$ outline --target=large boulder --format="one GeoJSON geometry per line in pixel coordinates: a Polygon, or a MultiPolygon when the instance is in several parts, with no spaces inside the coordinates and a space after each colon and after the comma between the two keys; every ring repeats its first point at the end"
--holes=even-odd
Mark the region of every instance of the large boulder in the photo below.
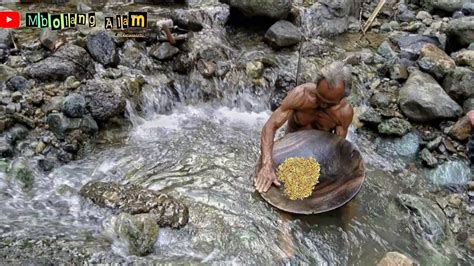
{"type": "Polygon", "coordinates": [[[401,51],[406,54],[413,58],[415,58],[420,55],[421,49],[427,44],[433,44],[439,47],[441,47],[441,43],[440,43],[438,38],[433,36],[422,35],[414,34],[408,34],[403,36],[398,39],[398,45],[401,51]]]}
{"type": "Polygon", "coordinates": [[[462,113],[462,109],[454,100],[450,98],[439,84],[428,74],[417,71],[412,73],[404,86],[400,90],[398,102],[401,110],[410,120],[418,122],[424,122],[448,119],[453,119],[459,117],[462,113]]]}
{"type": "Polygon", "coordinates": [[[274,47],[285,47],[292,46],[300,42],[301,38],[301,33],[297,27],[291,23],[285,20],[281,20],[272,25],[268,30],[265,35],[265,39],[268,43],[274,47]]]}
{"type": "Polygon", "coordinates": [[[81,118],[70,118],[61,113],[52,113],[47,116],[46,121],[48,125],[50,130],[60,139],[64,139],[67,135],[69,133],[75,130],[80,130],[85,133],[92,135],[98,132],[98,127],[96,122],[90,115],[86,115],[81,118]]]}
{"type": "Polygon", "coordinates": [[[291,9],[292,0],[261,0],[257,1],[253,0],[222,0],[223,3],[226,3],[242,12],[244,15],[252,17],[255,16],[265,16],[270,18],[279,19],[283,19],[287,17],[291,9]]]}
{"type": "Polygon", "coordinates": [[[109,66],[114,67],[118,65],[120,60],[118,53],[116,49],[115,43],[108,33],[104,31],[97,32],[99,33],[89,35],[87,38],[87,48],[94,60],[100,63],[105,66],[109,66]]]}
{"type": "Polygon", "coordinates": [[[152,214],[141,214],[131,215],[127,213],[122,213],[112,219],[112,223],[115,231],[121,241],[124,242],[130,254],[140,256],[144,256],[152,252],[158,236],[159,228],[152,214]]]}
{"type": "Polygon", "coordinates": [[[48,57],[38,62],[28,66],[25,70],[25,74],[33,78],[43,81],[63,81],[70,76],[74,76],[79,79],[82,79],[87,77],[94,72],[94,69],[91,58],[85,49],[72,44],[67,44],[59,49],[53,56],[48,57]]]}
{"type": "Polygon", "coordinates": [[[447,31],[448,36],[454,40],[461,45],[465,47],[469,46],[470,44],[474,42],[474,16],[466,16],[468,17],[463,17],[451,20],[448,24],[447,31]]]}
{"type": "Polygon", "coordinates": [[[113,83],[109,83],[105,81],[99,80],[88,80],[87,83],[78,88],[78,93],[81,94],[86,100],[86,105],[95,120],[100,121],[105,121],[111,118],[116,116],[120,116],[124,113],[125,109],[126,101],[121,89],[113,83]]]}
{"type": "Polygon", "coordinates": [[[456,67],[456,64],[452,58],[448,56],[445,52],[433,44],[429,43],[429,44],[424,45],[420,52],[420,57],[418,61],[418,64],[422,70],[429,73],[438,79],[442,79],[445,75],[456,67]]]}
{"type": "Polygon", "coordinates": [[[153,215],[157,224],[161,226],[170,226],[174,228],[180,228],[187,224],[189,218],[188,209],[186,205],[170,196],[134,185],[130,184],[126,185],[121,185],[117,183],[107,182],[92,181],[84,185],[80,190],[80,195],[90,200],[101,207],[105,207],[132,214],[149,213],[153,215]]]}
{"type": "Polygon", "coordinates": [[[447,75],[443,83],[443,86],[448,95],[459,103],[461,104],[464,100],[470,98],[474,96],[474,72],[467,68],[461,67],[457,67],[447,75]]]}
{"type": "Polygon", "coordinates": [[[470,1],[471,0],[417,0],[415,1],[411,0],[411,2],[420,2],[424,8],[428,9],[429,11],[440,10],[452,13],[453,12],[457,11],[462,9],[464,3],[466,3],[470,1]]]}

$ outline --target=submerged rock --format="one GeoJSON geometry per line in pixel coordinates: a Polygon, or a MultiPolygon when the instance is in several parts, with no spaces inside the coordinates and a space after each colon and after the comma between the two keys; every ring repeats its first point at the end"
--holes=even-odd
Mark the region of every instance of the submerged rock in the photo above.
{"type": "Polygon", "coordinates": [[[283,19],[287,17],[291,9],[291,5],[292,1],[288,0],[262,0],[258,1],[252,0],[222,0],[222,2],[230,5],[231,7],[236,8],[241,11],[244,15],[253,17],[254,16],[265,16],[270,18],[279,19],[283,19]]]}
{"type": "Polygon", "coordinates": [[[453,40],[464,47],[470,46],[469,45],[474,42],[474,16],[466,16],[468,17],[463,17],[451,20],[448,24],[447,31],[448,36],[453,40]]]}
{"type": "Polygon", "coordinates": [[[299,43],[302,37],[301,33],[297,27],[291,23],[285,20],[281,20],[272,25],[268,30],[265,35],[265,39],[271,46],[276,47],[285,47],[292,46],[299,43]]]}
{"type": "Polygon", "coordinates": [[[412,195],[406,194],[400,194],[397,198],[398,202],[409,210],[411,215],[410,220],[411,221],[410,228],[415,235],[419,235],[424,239],[429,241],[432,243],[441,244],[445,239],[448,233],[447,226],[447,220],[442,210],[433,202],[427,199],[412,195]]]}
{"type": "Polygon", "coordinates": [[[136,185],[121,185],[117,183],[108,183],[95,181],[91,181],[82,187],[80,191],[80,195],[91,200],[94,203],[100,206],[119,210],[119,211],[132,214],[149,213],[153,215],[156,222],[161,226],[170,226],[174,228],[180,228],[187,224],[189,218],[188,209],[184,204],[168,195],[146,189],[136,185]]]}
{"type": "Polygon", "coordinates": [[[28,167],[29,163],[28,162],[23,160],[20,160],[13,163],[10,171],[13,176],[19,183],[23,190],[28,191],[30,191],[32,188],[35,180],[32,172],[28,167]]]}
{"type": "Polygon", "coordinates": [[[386,121],[385,121],[378,125],[378,129],[379,133],[389,135],[402,136],[406,134],[410,131],[412,127],[410,123],[408,121],[401,119],[397,118],[393,118],[386,121]]]}
{"type": "Polygon", "coordinates": [[[434,169],[427,172],[428,179],[435,185],[448,185],[455,184],[462,185],[471,179],[471,172],[468,164],[463,161],[460,160],[456,161],[449,161],[439,166],[434,169]]]}
{"type": "Polygon", "coordinates": [[[99,33],[89,35],[87,38],[87,48],[93,59],[98,62],[105,66],[109,66],[114,67],[118,65],[120,60],[118,53],[116,49],[115,43],[108,33],[104,31],[97,32],[99,33]]]}
{"type": "Polygon", "coordinates": [[[396,252],[388,252],[379,262],[376,266],[413,266],[417,264],[413,261],[413,260],[406,256],[400,253],[396,252]]]}
{"type": "Polygon", "coordinates": [[[140,256],[144,256],[152,252],[158,236],[159,228],[153,215],[149,214],[139,214],[131,215],[127,213],[121,213],[111,221],[115,231],[119,237],[119,239],[125,243],[130,254],[140,256]]]}
{"type": "Polygon", "coordinates": [[[398,101],[400,108],[405,115],[411,120],[419,122],[424,122],[447,119],[451,119],[459,117],[462,113],[462,108],[453,100],[449,97],[443,89],[430,75],[418,71],[411,74],[408,80],[400,91],[398,101]]]}

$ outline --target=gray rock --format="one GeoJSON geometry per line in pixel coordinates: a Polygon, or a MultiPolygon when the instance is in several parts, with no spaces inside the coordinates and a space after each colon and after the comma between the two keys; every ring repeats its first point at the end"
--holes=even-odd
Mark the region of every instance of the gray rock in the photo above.
{"type": "Polygon", "coordinates": [[[455,61],[458,66],[467,66],[473,68],[474,68],[474,51],[470,50],[464,50],[451,55],[453,56],[455,61]]]}
{"type": "Polygon", "coordinates": [[[8,49],[12,47],[13,45],[12,39],[11,36],[11,31],[10,29],[0,28],[0,49],[8,49]]]}
{"type": "Polygon", "coordinates": [[[24,92],[30,90],[32,86],[31,82],[28,81],[25,77],[21,76],[17,75],[19,76],[14,76],[9,79],[6,83],[7,90],[8,89],[12,91],[17,91],[24,92]]]}
{"type": "Polygon", "coordinates": [[[454,12],[452,17],[453,19],[457,19],[465,16],[463,12],[461,11],[458,11],[454,12]]]}
{"type": "Polygon", "coordinates": [[[380,114],[372,108],[369,108],[359,116],[359,120],[365,124],[366,124],[369,126],[376,126],[381,123],[382,123],[382,119],[380,114]]]}
{"type": "Polygon", "coordinates": [[[189,72],[192,67],[193,63],[193,59],[187,54],[179,54],[178,56],[174,57],[171,65],[172,65],[173,72],[174,71],[178,73],[185,74],[189,73],[189,72]]]}
{"type": "Polygon", "coordinates": [[[14,145],[19,141],[23,140],[27,137],[29,132],[27,128],[22,125],[18,125],[18,124],[10,128],[6,133],[6,138],[8,142],[12,145],[14,145]]]}
{"type": "Polygon", "coordinates": [[[390,44],[386,41],[384,41],[379,47],[377,51],[378,53],[379,54],[386,59],[391,60],[389,59],[397,58],[398,56],[398,55],[393,49],[390,44]]]}
{"type": "Polygon", "coordinates": [[[470,1],[472,2],[468,2],[464,3],[462,10],[462,13],[466,15],[470,16],[474,15],[474,2],[470,1]]]}
{"type": "Polygon", "coordinates": [[[250,0],[223,0],[222,2],[230,5],[231,7],[236,8],[241,11],[244,15],[253,17],[254,16],[265,16],[270,18],[279,19],[285,19],[288,15],[291,9],[291,0],[262,0],[258,1],[250,0]]]}
{"type": "Polygon", "coordinates": [[[2,81],[8,80],[16,74],[16,70],[4,64],[0,64],[0,80],[4,80],[2,81]]]}
{"type": "Polygon", "coordinates": [[[159,60],[167,60],[173,58],[175,55],[179,53],[179,49],[167,42],[163,42],[165,43],[153,45],[150,50],[150,55],[155,58],[159,60]]]}
{"type": "Polygon", "coordinates": [[[403,36],[399,38],[398,42],[398,46],[399,46],[401,51],[410,55],[410,56],[417,57],[420,53],[423,46],[430,43],[435,45],[441,48],[441,44],[437,37],[413,34],[409,34],[403,36]]]}
{"type": "Polygon", "coordinates": [[[430,75],[415,70],[410,76],[408,80],[400,91],[398,101],[401,111],[411,120],[419,122],[424,122],[457,118],[462,114],[462,109],[455,101],[451,99],[441,87],[430,75]]]}
{"type": "Polygon", "coordinates": [[[281,102],[286,96],[289,91],[295,87],[296,87],[296,80],[294,74],[286,72],[280,71],[282,72],[279,72],[275,82],[275,88],[272,92],[270,102],[272,112],[273,111],[277,109],[281,104],[281,102]]]}
{"type": "Polygon", "coordinates": [[[399,136],[403,136],[408,133],[411,129],[412,128],[411,124],[407,121],[402,119],[396,118],[392,118],[386,121],[385,121],[378,125],[378,130],[380,134],[399,136]]]}
{"type": "Polygon", "coordinates": [[[467,68],[461,67],[457,67],[447,75],[443,83],[443,87],[450,97],[459,103],[461,103],[466,99],[470,98],[474,96],[474,87],[471,85],[474,84],[474,72],[467,68]]]}
{"type": "Polygon", "coordinates": [[[61,113],[52,113],[47,116],[46,123],[48,124],[49,128],[59,139],[63,139],[72,131],[76,130],[80,130],[85,133],[92,135],[96,134],[98,130],[98,126],[94,119],[90,116],[86,115],[82,118],[70,118],[61,113]]]}
{"type": "Polygon", "coordinates": [[[54,55],[26,67],[25,74],[33,78],[43,81],[54,81],[52,80],[62,81],[71,76],[75,76],[79,79],[87,77],[94,72],[92,60],[86,50],[78,46],[70,44],[67,44],[60,48],[54,55]]]}
{"type": "Polygon", "coordinates": [[[370,105],[373,107],[381,109],[384,109],[389,107],[391,103],[391,97],[390,93],[384,92],[377,92],[373,94],[369,100],[370,105]]]}
{"type": "Polygon", "coordinates": [[[424,24],[431,25],[431,24],[433,21],[432,17],[430,13],[425,11],[419,11],[416,17],[417,19],[422,21],[424,24]]]}
{"type": "Polygon", "coordinates": [[[432,167],[436,166],[438,163],[438,161],[434,155],[426,148],[422,150],[420,155],[422,160],[429,166],[432,167]]]}
{"type": "Polygon", "coordinates": [[[287,47],[295,45],[299,43],[302,37],[301,33],[297,27],[288,21],[282,20],[272,25],[268,30],[265,35],[265,39],[271,46],[280,48],[283,47],[287,47]]]}
{"type": "Polygon", "coordinates": [[[80,195],[90,200],[101,207],[105,207],[132,214],[149,213],[154,215],[155,220],[161,227],[168,226],[175,228],[180,228],[187,224],[189,218],[188,209],[184,204],[170,196],[131,184],[125,185],[121,185],[117,183],[92,181],[84,185],[80,190],[80,195]]]}
{"type": "Polygon", "coordinates": [[[154,245],[157,239],[159,230],[158,226],[152,214],[139,214],[131,215],[127,213],[120,213],[112,222],[115,231],[119,237],[119,239],[125,243],[129,253],[133,255],[144,256],[152,252],[154,248],[154,245]]]}
{"type": "Polygon", "coordinates": [[[78,3],[77,4],[77,11],[82,12],[88,12],[92,10],[92,8],[85,4],[86,3],[80,2],[78,3]]]}
{"type": "Polygon", "coordinates": [[[448,12],[453,12],[462,9],[464,3],[465,3],[471,0],[422,0],[421,3],[424,8],[428,9],[428,11],[440,10],[448,12]]]}
{"type": "Polygon", "coordinates": [[[441,143],[443,139],[441,136],[439,136],[437,137],[431,141],[427,143],[427,148],[431,151],[432,151],[438,148],[441,143]]]}
{"type": "Polygon", "coordinates": [[[197,63],[197,68],[203,77],[207,78],[211,78],[214,74],[216,71],[216,65],[212,62],[207,61],[203,59],[199,59],[197,63]]]}
{"type": "Polygon", "coordinates": [[[397,201],[411,213],[410,222],[411,222],[409,228],[415,234],[421,234],[422,238],[432,243],[440,244],[444,241],[448,234],[447,229],[447,220],[442,210],[434,203],[427,199],[412,195],[406,194],[401,194],[397,196],[397,201]]]}
{"type": "Polygon", "coordinates": [[[49,50],[53,51],[55,49],[57,41],[58,41],[58,36],[57,31],[54,31],[48,28],[46,28],[42,30],[40,34],[40,41],[43,46],[49,50]]]}
{"type": "Polygon", "coordinates": [[[402,22],[410,22],[415,20],[416,19],[416,15],[414,11],[410,10],[404,3],[401,3],[399,6],[399,13],[397,17],[398,20],[402,22]]]}
{"type": "Polygon", "coordinates": [[[432,170],[427,171],[427,177],[433,184],[438,185],[450,185],[455,184],[462,185],[471,179],[471,172],[468,164],[463,161],[449,161],[439,166],[432,170]]]}
{"type": "Polygon", "coordinates": [[[446,74],[456,68],[456,64],[452,58],[450,57],[443,51],[433,44],[427,44],[423,46],[420,52],[420,57],[418,60],[418,64],[421,69],[426,72],[432,75],[440,80],[443,79],[446,74]]]}
{"type": "Polygon", "coordinates": [[[463,109],[465,114],[472,110],[474,110],[474,98],[470,98],[465,101],[464,101],[463,105],[463,109]]]}
{"type": "Polygon", "coordinates": [[[154,68],[154,64],[153,60],[146,52],[144,45],[140,44],[135,41],[130,39],[125,42],[121,50],[120,57],[120,64],[121,64],[130,68],[137,69],[143,71],[149,71],[154,68]]]}
{"type": "Polygon", "coordinates": [[[124,96],[121,89],[114,84],[107,81],[101,80],[88,80],[86,84],[83,85],[78,89],[78,93],[82,95],[86,100],[86,106],[92,115],[95,120],[101,121],[105,121],[111,118],[116,116],[120,116],[124,113],[126,104],[124,96]]]}
{"type": "Polygon", "coordinates": [[[416,134],[411,132],[400,138],[377,138],[375,142],[377,152],[381,154],[386,154],[392,157],[394,156],[401,157],[405,159],[411,160],[415,159],[419,151],[420,144],[422,139],[416,134]]]}
{"type": "Polygon", "coordinates": [[[467,47],[470,43],[474,42],[474,16],[467,16],[469,17],[464,17],[451,20],[448,24],[448,26],[446,31],[449,38],[455,41],[461,45],[467,47]]]}
{"type": "Polygon", "coordinates": [[[409,75],[408,71],[406,66],[399,64],[394,64],[390,71],[390,78],[394,80],[404,80],[408,79],[409,75]]]}
{"type": "Polygon", "coordinates": [[[71,93],[64,99],[63,104],[62,110],[65,115],[72,118],[82,118],[86,111],[86,103],[85,99],[82,95],[75,93],[71,93]]]}
{"type": "Polygon", "coordinates": [[[89,35],[87,38],[87,48],[93,59],[98,62],[105,66],[115,67],[119,64],[120,60],[118,53],[116,49],[115,43],[108,33],[104,31],[97,32],[99,33],[89,35]]]}

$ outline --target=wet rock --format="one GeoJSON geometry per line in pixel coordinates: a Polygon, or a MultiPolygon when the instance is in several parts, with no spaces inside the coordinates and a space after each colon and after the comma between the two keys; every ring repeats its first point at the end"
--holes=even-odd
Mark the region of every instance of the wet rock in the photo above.
{"type": "Polygon", "coordinates": [[[453,13],[452,17],[453,19],[457,19],[465,16],[463,12],[461,11],[457,11],[453,13]]]}
{"type": "Polygon", "coordinates": [[[121,64],[130,68],[138,69],[145,72],[148,72],[153,69],[154,65],[153,59],[147,55],[144,45],[140,44],[133,40],[127,40],[124,44],[120,54],[120,64],[121,64]]]}
{"type": "Polygon", "coordinates": [[[228,4],[232,7],[237,9],[241,11],[244,15],[252,17],[255,16],[265,16],[270,18],[279,19],[285,19],[288,15],[291,9],[291,0],[263,0],[259,1],[249,0],[222,0],[222,2],[228,4]]]}
{"type": "Polygon", "coordinates": [[[370,105],[373,107],[383,109],[389,107],[391,103],[391,96],[389,93],[383,92],[377,92],[373,94],[369,100],[370,105]]]}
{"type": "Polygon", "coordinates": [[[464,3],[462,10],[463,14],[464,14],[468,16],[470,15],[474,15],[474,2],[470,1],[472,2],[468,2],[464,3]]]}
{"type": "Polygon", "coordinates": [[[474,68],[474,51],[470,50],[466,50],[457,53],[453,55],[455,61],[458,66],[467,66],[473,68],[474,68]]]}
{"type": "Polygon", "coordinates": [[[462,113],[462,109],[455,101],[451,99],[437,82],[430,75],[417,71],[411,74],[408,80],[400,91],[398,101],[400,108],[405,115],[411,120],[419,122],[423,122],[455,118],[459,117],[462,113]]]}
{"type": "Polygon", "coordinates": [[[124,113],[126,104],[124,96],[121,89],[112,83],[108,83],[108,81],[98,80],[88,80],[86,84],[82,85],[78,90],[78,93],[84,97],[86,101],[86,106],[92,115],[95,120],[101,121],[105,121],[113,117],[120,116],[124,113]]]}
{"type": "Polygon", "coordinates": [[[398,47],[399,45],[401,51],[405,53],[406,53],[412,57],[416,57],[421,54],[420,53],[422,48],[427,44],[433,44],[437,46],[437,47],[441,47],[441,43],[439,41],[437,37],[431,36],[412,34],[401,36],[398,41],[398,47]]]}
{"type": "Polygon", "coordinates": [[[272,91],[271,100],[270,98],[270,103],[272,111],[276,110],[281,104],[281,102],[290,90],[296,87],[296,81],[294,75],[287,72],[281,71],[278,75],[275,82],[275,90],[272,91]]]}
{"type": "Polygon", "coordinates": [[[449,205],[455,208],[459,208],[461,205],[463,201],[463,198],[461,194],[449,194],[447,202],[448,200],[449,205]]]}
{"type": "Polygon", "coordinates": [[[471,132],[471,126],[470,119],[466,116],[464,116],[456,122],[456,123],[450,130],[448,134],[453,138],[460,141],[466,141],[469,139],[471,132]]]}
{"type": "Polygon", "coordinates": [[[16,74],[16,70],[4,64],[0,64],[0,80],[8,80],[16,74]]]}
{"type": "Polygon", "coordinates": [[[248,62],[246,65],[246,72],[249,77],[253,79],[257,79],[261,77],[264,69],[264,65],[260,62],[258,61],[254,61],[252,62],[248,62]]]}
{"type": "Polygon", "coordinates": [[[402,119],[397,118],[393,118],[386,121],[385,121],[378,125],[378,130],[380,134],[391,135],[399,136],[403,136],[408,133],[411,129],[412,128],[411,124],[407,121],[402,119]]]}
{"type": "Polygon", "coordinates": [[[48,28],[46,28],[41,31],[40,36],[39,38],[42,45],[46,48],[51,51],[53,51],[55,50],[58,39],[58,36],[57,31],[54,31],[48,28]]]}
{"type": "Polygon", "coordinates": [[[44,142],[40,141],[40,143],[39,141],[35,148],[35,153],[38,154],[42,153],[45,149],[46,148],[46,144],[44,142]]]}
{"type": "Polygon", "coordinates": [[[65,115],[72,118],[82,118],[86,111],[86,103],[85,99],[82,95],[75,93],[71,93],[64,99],[63,104],[62,110],[65,115]]]}
{"type": "Polygon", "coordinates": [[[440,10],[448,12],[453,12],[459,10],[463,7],[463,4],[470,0],[425,0],[421,2],[424,8],[428,9],[428,11],[440,10]]]}
{"type": "Polygon", "coordinates": [[[155,45],[151,48],[150,53],[151,56],[159,60],[167,60],[172,58],[177,54],[179,53],[179,49],[167,42],[163,42],[165,43],[155,45]]]}
{"type": "Polygon", "coordinates": [[[443,51],[436,46],[432,44],[427,44],[423,46],[420,52],[420,57],[418,60],[418,64],[421,69],[426,72],[429,73],[438,79],[442,79],[446,74],[456,68],[456,64],[452,58],[450,57],[443,51]]]}
{"type": "Polygon", "coordinates": [[[94,60],[105,66],[115,67],[119,64],[120,60],[115,44],[114,40],[110,37],[108,33],[104,31],[101,31],[95,34],[88,35],[87,40],[87,49],[91,55],[94,60]]]}
{"type": "Polygon", "coordinates": [[[132,214],[149,213],[154,215],[155,221],[161,226],[170,226],[174,228],[179,228],[187,224],[189,218],[188,213],[188,208],[181,202],[165,194],[142,188],[142,187],[130,184],[126,185],[121,185],[117,183],[108,183],[95,181],[91,181],[82,187],[80,191],[80,195],[90,200],[101,207],[105,207],[132,214]]]}
{"type": "Polygon", "coordinates": [[[420,144],[422,139],[416,134],[411,132],[400,138],[377,138],[375,142],[377,152],[381,154],[386,154],[392,156],[399,156],[411,160],[415,158],[419,151],[420,144]]]}
{"type": "Polygon", "coordinates": [[[38,164],[39,168],[46,172],[48,172],[50,171],[56,166],[55,161],[49,158],[43,158],[45,159],[40,159],[38,160],[38,164]]]}
{"type": "Polygon", "coordinates": [[[230,71],[231,67],[231,65],[229,63],[225,62],[217,62],[216,67],[216,73],[218,77],[223,77],[230,71]]]}
{"type": "Polygon", "coordinates": [[[159,230],[158,226],[152,214],[139,214],[131,215],[127,213],[121,213],[111,221],[115,231],[119,237],[119,239],[125,243],[129,253],[133,255],[144,256],[152,252],[154,248],[154,245],[157,239],[159,230]]]}
{"type": "Polygon", "coordinates": [[[390,78],[394,80],[404,80],[408,79],[409,75],[408,70],[407,72],[407,67],[399,64],[394,64],[390,71],[390,78]]]}
{"type": "Polygon", "coordinates": [[[474,84],[474,72],[467,68],[461,67],[457,67],[447,75],[443,83],[443,87],[450,97],[458,102],[462,102],[466,99],[474,96],[474,87],[471,85],[474,84]]]}
{"type": "Polygon", "coordinates": [[[13,45],[12,39],[11,36],[11,31],[10,29],[0,28],[0,49],[8,49],[12,47],[13,45]]]}
{"type": "Polygon", "coordinates": [[[398,54],[396,53],[388,42],[389,41],[384,41],[379,47],[377,51],[378,53],[379,54],[386,59],[391,60],[389,59],[397,58],[398,54]]]}
{"type": "Polygon", "coordinates": [[[388,252],[379,262],[376,266],[413,266],[417,264],[411,259],[405,255],[402,254],[397,252],[388,252]]]}
{"type": "Polygon", "coordinates": [[[474,16],[469,16],[467,17],[463,17],[451,20],[448,24],[446,32],[449,38],[456,43],[466,48],[470,43],[474,42],[474,16]]]}
{"type": "Polygon", "coordinates": [[[11,145],[14,145],[18,142],[25,139],[28,135],[29,131],[28,130],[25,126],[17,124],[18,125],[15,125],[6,132],[6,138],[11,145]]]}
{"type": "Polygon", "coordinates": [[[181,74],[187,74],[191,70],[193,63],[193,61],[191,57],[187,54],[179,54],[178,56],[174,57],[172,63],[172,67],[173,71],[174,71],[181,74]]]}
{"type": "Polygon", "coordinates": [[[52,113],[47,116],[46,122],[48,125],[50,130],[60,139],[64,139],[67,135],[69,133],[75,130],[80,130],[85,133],[93,135],[97,133],[98,129],[97,123],[95,121],[90,115],[86,115],[82,118],[70,118],[61,113],[52,113]]]}
{"type": "Polygon", "coordinates": [[[12,91],[18,91],[22,92],[30,90],[32,86],[31,82],[29,82],[25,77],[18,75],[10,78],[6,83],[7,90],[8,89],[12,91]]]}
{"type": "Polygon", "coordinates": [[[469,181],[471,176],[471,172],[469,166],[463,161],[457,160],[459,161],[449,161],[440,165],[434,169],[427,172],[428,179],[435,185],[446,185],[457,184],[462,185],[469,181]]]}
{"type": "Polygon", "coordinates": [[[0,158],[5,158],[12,157],[13,155],[13,150],[9,142],[5,137],[0,137],[0,158]]]}
{"type": "Polygon", "coordinates": [[[369,126],[376,126],[383,122],[380,114],[372,108],[369,108],[359,116],[359,120],[365,124],[369,126]]]}
{"type": "Polygon", "coordinates": [[[216,65],[212,62],[207,61],[203,59],[199,59],[197,63],[197,68],[203,77],[207,78],[211,78],[214,74],[216,70],[216,65]]]}
{"type": "Polygon", "coordinates": [[[67,44],[60,48],[54,55],[26,67],[25,74],[32,78],[44,81],[50,81],[55,80],[62,81],[71,76],[75,76],[79,79],[85,78],[94,72],[92,60],[86,50],[78,46],[71,44],[67,44]]]}
{"type": "Polygon", "coordinates": [[[299,43],[302,37],[301,33],[297,27],[288,21],[282,20],[272,25],[268,30],[265,35],[265,39],[271,46],[279,48],[283,47],[287,47],[295,45],[299,43]]]}
{"type": "Polygon", "coordinates": [[[434,155],[426,148],[422,150],[420,154],[421,158],[428,166],[433,167],[437,165],[438,163],[438,161],[434,155]]]}
{"type": "Polygon", "coordinates": [[[447,235],[446,227],[447,225],[447,220],[442,210],[434,203],[427,199],[412,195],[406,194],[401,194],[397,196],[397,201],[411,213],[410,222],[411,220],[410,228],[414,234],[421,235],[421,237],[430,242],[439,244],[443,242],[447,235]]]}

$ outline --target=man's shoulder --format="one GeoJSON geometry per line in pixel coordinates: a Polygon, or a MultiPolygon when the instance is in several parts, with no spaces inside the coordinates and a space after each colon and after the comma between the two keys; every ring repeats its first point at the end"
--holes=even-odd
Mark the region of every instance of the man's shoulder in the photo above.
{"type": "Polygon", "coordinates": [[[352,121],[354,112],[352,107],[350,103],[348,102],[346,98],[342,99],[339,105],[338,104],[336,108],[334,111],[335,114],[341,122],[344,122],[349,123],[352,121]]]}

